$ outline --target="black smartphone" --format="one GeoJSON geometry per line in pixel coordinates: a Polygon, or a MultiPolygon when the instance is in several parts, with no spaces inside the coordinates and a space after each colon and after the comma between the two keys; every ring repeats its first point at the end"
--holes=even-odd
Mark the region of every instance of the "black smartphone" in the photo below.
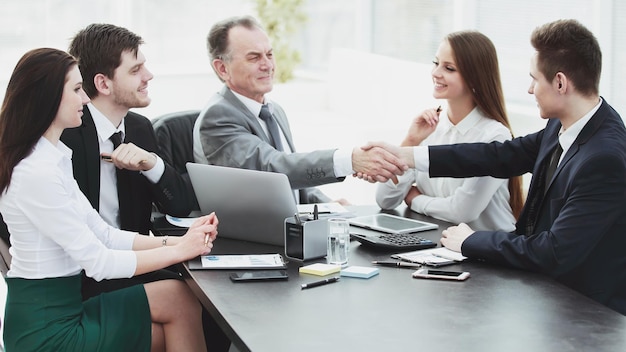
{"type": "Polygon", "coordinates": [[[461,281],[465,280],[471,276],[469,272],[454,271],[450,271],[427,269],[420,269],[413,273],[413,277],[416,278],[439,279],[456,280],[461,281]]]}
{"type": "Polygon", "coordinates": [[[287,271],[283,270],[261,270],[257,271],[241,272],[236,272],[230,273],[230,279],[234,282],[254,281],[273,280],[287,280],[288,276],[287,271]]]}

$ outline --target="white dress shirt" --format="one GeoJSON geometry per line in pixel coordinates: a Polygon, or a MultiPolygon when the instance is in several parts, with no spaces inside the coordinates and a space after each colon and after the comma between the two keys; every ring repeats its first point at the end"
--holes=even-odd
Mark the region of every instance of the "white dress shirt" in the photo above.
{"type": "Polygon", "coordinates": [[[71,157],[71,150],[60,141],[56,147],[42,136],[30,155],[25,158],[14,168],[9,187],[0,197],[0,209],[11,234],[11,245],[12,264],[7,276],[34,279],[71,276],[79,273],[83,268],[87,275],[97,280],[132,277],[136,269],[137,259],[132,249],[135,233],[119,230],[107,225],[93,208],[80,190],[73,176],[71,157]]]}
{"type": "MultiPolygon", "coordinates": [[[[378,186],[376,194],[376,202],[384,209],[394,208],[402,203],[410,188],[415,183],[422,194],[414,198],[411,205],[411,210],[436,218],[455,223],[466,223],[473,228],[483,230],[496,230],[513,231],[515,227],[515,222],[509,202],[510,196],[508,188],[508,179],[500,179],[489,177],[459,178],[430,178],[427,170],[412,169],[400,176],[398,185],[394,185],[391,181],[378,186]]],[[[511,133],[504,125],[483,115],[479,109],[475,108],[461,121],[457,125],[453,125],[447,118],[442,118],[434,132],[421,143],[421,146],[461,143],[503,141],[511,139],[511,133]]],[[[442,111],[441,117],[447,116],[447,111],[442,111]]]]}
{"type": "MultiPolygon", "coordinates": [[[[117,183],[116,168],[114,164],[108,161],[100,160],[100,184],[99,207],[99,212],[102,218],[109,224],[117,228],[121,227],[119,212],[119,202],[117,190],[117,183]]],[[[123,142],[125,135],[125,124],[123,119],[118,127],[113,125],[109,119],[105,116],[90,102],[88,108],[92,116],[97,133],[100,153],[113,153],[113,142],[109,139],[114,133],[121,132],[123,142]]],[[[157,158],[157,162],[153,168],[149,170],[140,172],[152,183],[156,184],[164,173],[165,167],[163,160],[154,154],[157,158]]]]}

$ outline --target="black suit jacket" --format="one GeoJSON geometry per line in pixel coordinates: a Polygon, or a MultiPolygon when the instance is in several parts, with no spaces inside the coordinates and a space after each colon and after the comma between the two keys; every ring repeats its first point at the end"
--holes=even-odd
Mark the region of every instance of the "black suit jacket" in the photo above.
{"type": "Polygon", "coordinates": [[[540,169],[555,148],[561,126],[560,121],[552,118],[543,131],[502,143],[433,146],[429,148],[431,176],[444,176],[461,177],[490,175],[505,178],[533,171],[533,175],[526,204],[517,224],[516,233],[478,231],[465,240],[461,250],[466,256],[544,273],[596,300],[626,315],[626,130],[619,114],[604,101],[583,129],[563,158],[545,193],[538,188],[540,169]],[[528,205],[534,198],[539,201],[538,216],[534,233],[524,233],[529,218],[528,205]]]}
{"type": "MultiPolygon", "coordinates": [[[[152,204],[156,204],[161,212],[177,216],[186,216],[191,212],[189,195],[183,179],[171,166],[165,163],[165,171],[157,184],[153,184],[138,171],[122,170],[129,175],[128,185],[117,184],[124,190],[119,198],[121,229],[147,234],[150,228],[152,204]]],[[[72,160],[74,176],[80,188],[95,209],[99,210],[100,176],[100,154],[97,134],[92,115],[85,105],[82,125],[76,128],[66,129],[61,136],[61,141],[73,150],[72,160]]],[[[155,134],[150,121],[145,116],[130,112],[124,117],[125,129],[125,143],[131,142],[145,150],[157,153],[158,147],[155,134]]]]}

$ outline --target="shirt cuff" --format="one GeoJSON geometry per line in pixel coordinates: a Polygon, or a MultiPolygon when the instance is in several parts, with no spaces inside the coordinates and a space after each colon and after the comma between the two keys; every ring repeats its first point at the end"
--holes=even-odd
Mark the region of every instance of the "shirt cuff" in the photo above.
{"type": "Polygon", "coordinates": [[[354,173],[352,166],[352,150],[341,149],[337,149],[333,154],[333,160],[335,176],[338,177],[345,177],[354,173]]]}
{"type": "Polygon", "coordinates": [[[152,169],[143,171],[140,172],[153,184],[159,183],[158,182],[163,174],[165,169],[165,166],[163,161],[159,156],[154,153],[150,153],[155,156],[157,160],[155,165],[152,169]]]}
{"type": "Polygon", "coordinates": [[[415,146],[413,151],[415,168],[417,171],[428,172],[429,170],[429,151],[427,146],[415,146]]]}
{"type": "Polygon", "coordinates": [[[417,212],[425,215],[430,216],[427,212],[426,210],[430,202],[434,201],[434,197],[432,197],[424,195],[419,195],[414,198],[411,203],[411,209],[417,212]]]}

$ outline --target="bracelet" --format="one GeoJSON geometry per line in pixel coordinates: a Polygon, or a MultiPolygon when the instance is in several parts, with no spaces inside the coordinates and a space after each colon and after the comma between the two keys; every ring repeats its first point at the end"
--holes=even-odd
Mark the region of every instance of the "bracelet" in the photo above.
{"type": "Polygon", "coordinates": [[[168,235],[165,235],[163,239],[162,240],[162,246],[167,246],[168,235]]]}

